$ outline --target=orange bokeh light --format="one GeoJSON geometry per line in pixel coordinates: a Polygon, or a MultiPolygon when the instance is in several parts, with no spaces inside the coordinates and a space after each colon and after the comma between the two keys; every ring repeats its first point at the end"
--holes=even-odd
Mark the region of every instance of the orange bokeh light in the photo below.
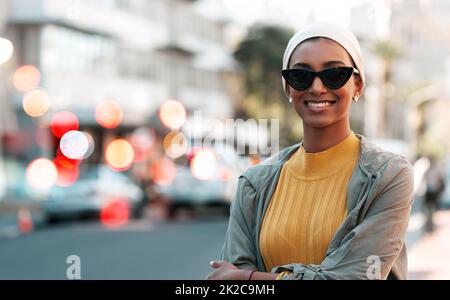
{"type": "Polygon", "coordinates": [[[48,94],[44,91],[40,89],[36,89],[27,93],[23,98],[23,108],[26,114],[32,117],[40,117],[45,114],[48,110],[50,106],[50,98],[48,94]]]}
{"type": "Polygon", "coordinates": [[[35,88],[39,85],[41,79],[41,75],[39,71],[35,66],[29,65],[25,65],[18,68],[15,72],[13,76],[13,84],[16,89],[21,92],[27,92],[35,88]]]}
{"type": "Polygon", "coordinates": [[[69,111],[63,111],[56,113],[53,117],[51,121],[51,130],[54,135],[58,138],[60,138],[66,133],[73,130],[78,130],[79,128],[79,121],[76,115],[73,113],[69,111]]]}
{"type": "Polygon", "coordinates": [[[219,179],[225,182],[229,181],[232,178],[233,174],[232,170],[230,168],[226,167],[220,167],[218,175],[219,179]]]}
{"type": "Polygon", "coordinates": [[[100,214],[100,220],[102,224],[106,227],[111,228],[117,228],[126,225],[129,219],[129,213],[130,209],[128,201],[124,199],[115,199],[106,203],[102,208],[100,214]]]}
{"type": "Polygon", "coordinates": [[[95,117],[98,124],[105,128],[111,129],[117,127],[121,124],[123,117],[123,111],[121,106],[117,102],[113,101],[105,101],[97,105],[95,112],[95,117]]]}
{"type": "Polygon", "coordinates": [[[35,160],[30,163],[27,169],[26,174],[27,181],[29,185],[36,189],[40,189],[44,190],[49,188],[53,186],[56,182],[58,175],[57,170],[53,162],[49,160],[44,158],[40,158],[35,160]]]}
{"type": "Polygon", "coordinates": [[[62,152],[60,148],[58,146],[56,157],[53,161],[56,167],[60,167],[70,169],[76,168],[81,162],[81,160],[73,159],[71,159],[65,156],[62,152]]]}
{"type": "Polygon", "coordinates": [[[161,158],[153,162],[150,169],[151,173],[151,176],[154,182],[160,185],[167,185],[171,183],[175,177],[176,173],[176,167],[174,163],[174,162],[169,159],[165,158],[161,158]]]}
{"type": "Polygon", "coordinates": [[[171,129],[178,129],[182,127],[186,120],[187,115],[185,107],[179,102],[173,100],[169,100],[162,104],[159,113],[159,117],[163,125],[171,129]]]}
{"type": "Polygon", "coordinates": [[[171,158],[175,159],[180,157],[186,153],[188,149],[188,143],[186,137],[182,134],[184,133],[176,132],[171,132],[165,136],[163,143],[163,147],[167,156],[171,157],[171,158]]]}
{"type": "Polygon", "coordinates": [[[134,160],[134,149],[128,141],[122,139],[118,139],[113,141],[107,145],[105,153],[105,159],[108,166],[112,169],[116,171],[125,171],[130,167],[134,160]]]}

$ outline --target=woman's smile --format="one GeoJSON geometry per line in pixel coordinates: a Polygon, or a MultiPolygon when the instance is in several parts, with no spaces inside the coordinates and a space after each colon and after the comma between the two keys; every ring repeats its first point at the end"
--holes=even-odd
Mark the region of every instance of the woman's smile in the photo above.
{"type": "Polygon", "coordinates": [[[304,101],[304,103],[305,107],[311,112],[316,113],[324,111],[335,105],[337,101],[331,100],[308,100],[304,101]]]}

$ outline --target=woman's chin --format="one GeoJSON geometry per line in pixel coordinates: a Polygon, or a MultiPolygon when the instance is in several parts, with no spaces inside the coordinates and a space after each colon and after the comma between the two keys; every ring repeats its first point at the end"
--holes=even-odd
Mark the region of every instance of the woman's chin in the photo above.
{"type": "Polygon", "coordinates": [[[328,118],[314,117],[312,118],[308,117],[303,119],[303,127],[316,128],[318,129],[327,127],[333,124],[333,121],[328,118]]]}

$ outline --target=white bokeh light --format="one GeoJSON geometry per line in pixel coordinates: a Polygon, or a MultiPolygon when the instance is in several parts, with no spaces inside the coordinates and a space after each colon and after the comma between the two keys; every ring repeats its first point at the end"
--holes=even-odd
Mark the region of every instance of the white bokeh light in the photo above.
{"type": "Polygon", "coordinates": [[[218,172],[218,164],[217,159],[215,155],[211,150],[207,149],[203,149],[195,154],[194,158],[191,162],[191,171],[194,176],[198,179],[203,180],[209,180],[216,176],[218,172]]]}
{"type": "Polygon", "coordinates": [[[12,56],[14,51],[14,47],[12,43],[8,40],[3,38],[0,38],[0,64],[6,63],[12,56]]]}
{"type": "Polygon", "coordinates": [[[60,144],[60,148],[62,153],[67,157],[71,159],[84,159],[89,150],[89,139],[87,136],[87,134],[79,131],[70,131],[65,133],[61,139],[60,144]]]}
{"type": "Polygon", "coordinates": [[[93,138],[89,133],[85,132],[80,132],[85,135],[88,141],[88,148],[86,152],[83,156],[82,159],[86,159],[92,155],[95,149],[95,143],[93,138]]]}
{"type": "Polygon", "coordinates": [[[33,188],[40,190],[44,190],[48,189],[53,186],[56,182],[57,178],[57,170],[54,164],[49,160],[44,158],[40,158],[30,163],[27,169],[26,174],[28,184],[33,188]]]}

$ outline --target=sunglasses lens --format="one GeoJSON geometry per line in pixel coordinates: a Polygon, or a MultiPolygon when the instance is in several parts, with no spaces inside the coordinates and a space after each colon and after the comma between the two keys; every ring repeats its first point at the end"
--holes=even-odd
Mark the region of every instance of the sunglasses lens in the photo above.
{"type": "Polygon", "coordinates": [[[288,83],[290,86],[297,90],[306,90],[312,83],[314,78],[314,74],[307,70],[295,69],[289,69],[291,70],[286,70],[282,71],[282,74],[284,78],[288,83]]]}
{"type": "Polygon", "coordinates": [[[333,68],[326,70],[325,69],[322,73],[321,78],[326,86],[332,89],[336,89],[340,88],[345,85],[351,76],[352,74],[352,68],[343,67],[339,67],[337,68],[333,68]]]}

